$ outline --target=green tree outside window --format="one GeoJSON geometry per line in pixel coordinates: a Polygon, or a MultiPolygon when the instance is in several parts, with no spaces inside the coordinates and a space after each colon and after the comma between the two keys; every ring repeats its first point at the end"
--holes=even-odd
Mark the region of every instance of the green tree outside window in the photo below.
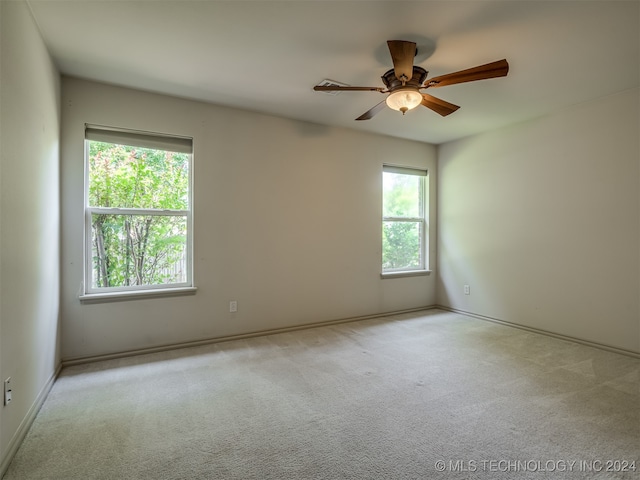
{"type": "Polygon", "coordinates": [[[101,288],[172,284],[180,284],[187,281],[187,212],[189,208],[189,154],[96,141],[88,141],[88,205],[90,209],[91,235],[91,288],[101,288]]]}
{"type": "Polygon", "coordinates": [[[424,252],[425,218],[424,196],[426,172],[417,172],[413,170],[394,167],[386,167],[383,171],[383,211],[382,234],[382,266],[383,272],[425,269],[424,252]]]}

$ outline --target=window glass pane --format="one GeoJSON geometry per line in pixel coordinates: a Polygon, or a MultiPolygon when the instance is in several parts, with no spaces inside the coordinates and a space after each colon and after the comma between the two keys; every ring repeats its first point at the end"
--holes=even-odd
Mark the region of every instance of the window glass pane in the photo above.
{"type": "Polygon", "coordinates": [[[401,222],[387,221],[383,223],[383,270],[410,269],[414,269],[421,268],[421,241],[420,236],[421,226],[421,222],[401,222]]]}
{"type": "Polygon", "coordinates": [[[92,288],[171,284],[187,282],[186,270],[187,220],[186,216],[122,215],[101,214],[92,214],[91,226],[92,230],[92,288]]]}
{"type": "Polygon", "coordinates": [[[420,190],[423,176],[411,175],[387,172],[383,172],[383,217],[405,217],[416,218],[421,216],[421,194],[420,190]]]}
{"type": "Polygon", "coordinates": [[[173,152],[94,141],[89,141],[89,206],[96,207],[130,208],[188,210],[189,166],[189,154],[173,152]]]}

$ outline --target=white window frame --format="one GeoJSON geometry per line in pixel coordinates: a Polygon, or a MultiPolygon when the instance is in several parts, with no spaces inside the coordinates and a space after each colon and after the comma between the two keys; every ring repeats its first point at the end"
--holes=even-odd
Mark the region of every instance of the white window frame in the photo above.
{"type": "MultiPolygon", "coordinates": [[[[419,212],[420,216],[416,217],[392,217],[382,216],[382,226],[386,222],[398,222],[419,223],[420,247],[420,262],[418,266],[392,269],[387,269],[381,264],[382,271],[381,278],[389,278],[409,276],[428,275],[430,272],[429,268],[428,247],[428,199],[429,193],[428,171],[415,168],[384,164],[381,172],[396,173],[406,175],[411,175],[420,177],[420,187],[419,212]]],[[[383,205],[384,203],[384,191],[383,193],[383,205]]]]}
{"type": "Polygon", "coordinates": [[[193,138],[118,128],[85,124],[84,148],[84,238],[84,287],[79,299],[86,301],[126,297],[141,297],[161,295],[192,294],[196,291],[193,281],[193,138]],[[174,216],[185,216],[187,228],[186,241],[186,281],[180,283],[110,287],[92,287],[93,267],[92,214],[133,215],[174,216]],[[174,151],[188,154],[188,210],[168,210],[137,208],[118,208],[94,207],[89,205],[89,141],[96,141],[161,150],[174,151]]]}

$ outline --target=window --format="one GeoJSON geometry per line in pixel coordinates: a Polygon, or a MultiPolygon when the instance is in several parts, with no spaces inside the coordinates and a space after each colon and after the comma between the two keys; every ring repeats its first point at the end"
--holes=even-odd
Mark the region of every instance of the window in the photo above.
{"type": "Polygon", "coordinates": [[[85,134],[85,294],[146,292],[192,287],[192,241],[191,186],[192,142],[190,138],[164,136],[155,134],[87,126],[85,134]]]}
{"type": "Polygon", "coordinates": [[[427,171],[384,165],[383,170],[383,207],[382,242],[382,274],[414,273],[427,271],[426,247],[427,241],[427,210],[426,205],[427,191],[427,171]]]}

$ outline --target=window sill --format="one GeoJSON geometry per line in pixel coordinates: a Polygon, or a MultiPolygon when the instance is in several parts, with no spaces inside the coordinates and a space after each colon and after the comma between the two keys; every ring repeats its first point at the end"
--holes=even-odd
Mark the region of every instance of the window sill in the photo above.
{"type": "Polygon", "coordinates": [[[86,294],[80,295],[79,299],[82,304],[90,304],[142,299],[158,297],[166,297],[190,295],[195,295],[198,287],[181,287],[179,288],[170,288],[130,291],[124,291],[104,293],[86,294]]]}
{"type": "Polygon", "coordinates": [[[391,272],[381,273],[380,276],[382,279],[401,278],[406,277],[423,276],[427,276],[431,274],[432,270],[408,270],[410,271],[405,271],[391,272]]]}

